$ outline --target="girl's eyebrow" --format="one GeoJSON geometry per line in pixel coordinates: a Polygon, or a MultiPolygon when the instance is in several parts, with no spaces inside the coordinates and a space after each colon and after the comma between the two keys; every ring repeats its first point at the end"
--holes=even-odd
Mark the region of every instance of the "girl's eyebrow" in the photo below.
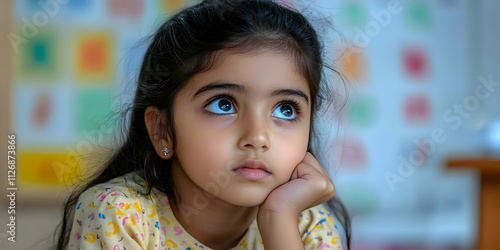
{"type": "Polygon", "coordinates": [[[300,97],[304,99],[307,105],[309,105],[309,99],[307,95],[303,92],[297,89],[280,89],[273,91],[270,96],[295,96],[300,97]]]}
{"type": "MultiPolygon", "coordinates": [[[[208,92],[209,91],[218,89],[227,90],[234,90],[238,92],[242,93],[246,92],[246,87],[244,86],[232,83],[214,82],[211,83],[201,88],[194,94],[192,98],[194,98],[204,92],[208,92]]],[[[279,89],[274,91],[269,95],[272,96],[296,96],[304,99],[307,104],[309,104],[309,99],[307,95],[305,93],[300,90],[296,89],[279,89]]]]}
{"type": "Polygon", "coordinates": [[[232,83],[214,82],[211,83],[201,88],[194,94],[192,98],[194,98],[204,92],[210,91],[215,89],[230,90],[235,90],[235,91],[243,93],[246,92],[246,88],[244,86],[232,83]]]}

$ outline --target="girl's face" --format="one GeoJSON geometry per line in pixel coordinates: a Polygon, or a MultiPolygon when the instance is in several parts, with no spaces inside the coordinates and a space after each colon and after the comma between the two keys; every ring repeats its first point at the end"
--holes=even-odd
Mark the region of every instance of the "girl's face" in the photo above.
{"type": "Polygon", "coordinates": [[[224,201],[234,205],[249,207],[260,205],[273,189],[288,181],[294,169],[303,159],[307,150],[310,122],[311,98],[307,81],[298,73],[296,64],[287,54],[263,50],[243,54],[229,53],[224,54],[220,61],[209,70],[195,75],[179,93],[174,101],[174,120],[177,143],[174,154],[173,165],[174,180],[190,190],[199,188],[224,201]]]}

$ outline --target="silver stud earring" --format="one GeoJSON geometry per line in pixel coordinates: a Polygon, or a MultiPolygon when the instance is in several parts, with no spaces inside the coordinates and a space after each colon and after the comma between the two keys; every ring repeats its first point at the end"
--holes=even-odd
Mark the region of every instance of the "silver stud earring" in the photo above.
{"type": "Polygon", "coordinates": [[[169,154],[169,150],[166,146],[165,148],[164,146],[163,151],[164,156],[167,156],[169,154]]]}

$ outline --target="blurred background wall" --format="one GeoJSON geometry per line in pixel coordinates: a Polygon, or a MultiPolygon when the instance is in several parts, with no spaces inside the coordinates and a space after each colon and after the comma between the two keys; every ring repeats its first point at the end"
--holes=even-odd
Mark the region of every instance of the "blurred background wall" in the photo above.
{"type": "MultiPolygon", "coordinates": [[[[497,159],[500,155],[500,61],[499,2],[491,0],[472,1],[462,0],[383,0],[363,1],[357,0],[313,1],[285,0],[309,16],[322,35],[327,49],[325,60],[345,73],[345,84],[336,77],[328,75],[336,95],[346,98],[323,112],[319,121],[325,157],[324,161],[335,181],[337,192],[353,216],[353,249],[474,249],[480,238],[481,170],[471,168],[449,168],[449,162],[464,159],[497,159]]],[[[24,0],[0,2],[1,28],[0,53],[2,137],[14,134],[16,138],[16,177],[14,185],[8,186],[7,138],[1,149],[2,171],[0,175],[4,196],[0,209],[1,225],[10,224],[8,187],[16,187],[16,243],[9,243],[8,227],[0,231],[0,245],[2,249],[44,249],[60,217],[60,209],[64,198],[71,186],[92,161],[84,157],[90,153],[106,149],[107,139],[114,131],[110,123],[117,117],[108,115],[130,100],[135,76],[145,48],[139,40],[153,32],[169,13],[191,2],[186,0],[147,1],[143,0],[24,0]]]]}

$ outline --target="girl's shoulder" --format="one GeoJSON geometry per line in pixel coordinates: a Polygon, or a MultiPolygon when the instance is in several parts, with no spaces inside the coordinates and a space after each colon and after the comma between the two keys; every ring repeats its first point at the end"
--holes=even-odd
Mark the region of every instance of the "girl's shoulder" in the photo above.
{"type": "Polygon", "coordinates": [[[80,196],[78,201],[77,208],[83,205],[91,207],[100,205],[101,206],[122,206],[125,204],[156,204],[156,192],[154,192],[154,187],[149,193],[146,181],[134,172],[118,177],[107,182],[96,185],[84,191],[80,196]]]}
{"type": "Polygon", "coordinates": [[[156,191],[152,190],[150,194],[147,193],[147,183],[135,173],[130,173],[92,187],[83,192],[78,199],[74,214],[73,224],[70,239],[68,246],[72,249],[96,249],[104,245],[113,246],[127,244],[127,248],[138,249],[149,249],[147,240],[148,232],[157,232],[156,226],[159,220],[158,211],[159,208],[158,203],[159,199],[155,196],[156,191]]]}

